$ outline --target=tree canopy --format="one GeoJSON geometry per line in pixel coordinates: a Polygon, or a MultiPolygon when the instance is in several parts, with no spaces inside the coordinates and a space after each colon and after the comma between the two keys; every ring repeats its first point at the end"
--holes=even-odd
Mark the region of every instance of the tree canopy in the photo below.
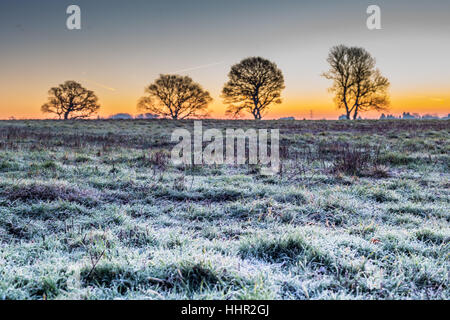
{"type": "Polygon", "coordinates": [[[255,119],[261,119],[272,104],[277,104],[281,103],[281,93],[284,88],[284,78],[282,72],[275,63],[260,57],[251,57],[243,60],[232,67],[230,73],[228,74],[229,80],[224,87],[222,93],[225,103],[229,105],[226,113],[237,117],[243,111],[251,113],[255,119]]]}
{"type": "Polygon", "coordinates": [[[61,119],[67,120],[70,119],[83,119],[88,118],[94,114],[100,109],[100,105],[97,103],[98,99],[93,91],[88,90],[84,88],[78,83],[74,81],[66,81],[65,83],[58,86],[59,87],[54,87],[49,90],[49,95],[48,102],[41,107],[42,112],[56,114],[61,119]]]}
{"type": "Polygon", "coordinates": [[[199,84],[194,82],[190,77],[177,75],[160,75],[160,77],[152,84],[145,89],[147,95],[139,100],[138,107],[141,110],[147,111],[160,116],[175,119],[183,119],[195,117],[203,117],[207,116],[207,109],[209,104],[212,100],[208,91],[205,91],[199,84]]]}
{"type": "Polygon", "coordinates": [[[383,76],[379,70],[375,68],[376,60],[364,48],[354,47],[349,47],[342,45],[332,47],[327,60],[330,65],[330,70],[322,75],[333,82],[333,86],[329,90],[335,94],[334,100],[338,108],[345,109],[347,119],[356,119],[361,111],[375,110],[379,111],[388,109],[389,104],[388,89],[390,84],[387,78],[383,76]]]}

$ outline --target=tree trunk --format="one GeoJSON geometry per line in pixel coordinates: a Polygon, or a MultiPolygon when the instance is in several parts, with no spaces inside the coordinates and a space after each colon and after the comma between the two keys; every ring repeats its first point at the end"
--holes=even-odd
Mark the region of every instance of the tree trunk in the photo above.
{"type": "Polygon", "coordinates": [[[346,119],[349,120],[351,119],[351,112],[346,106],[345,112],[346,110],[346,119]]]}
{"type": "Polygon", "coordinates": [[[258,120],[260,116],[259,115],[258,109],[255,107],[256,108],[251,111],[251,112],[253,115],[255,120],[258,120]]]}

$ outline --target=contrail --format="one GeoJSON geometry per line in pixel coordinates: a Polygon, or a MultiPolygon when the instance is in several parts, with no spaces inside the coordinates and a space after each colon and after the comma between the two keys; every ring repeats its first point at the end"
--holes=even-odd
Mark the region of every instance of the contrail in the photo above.
{"type": "Polygon", "coordinates": [[[86,79],[83,80],[89,83],[93,83],[92,84],[102,88],[113,92],[118,91],[115,88],[109,87],[100,83],[86,79]]]}
{"type": "Polygon", "coordinates": [[[226,62],[224,61],[220,61],[222,62],[217,62],[209,64],[193,67],[176,71],[170,72],[173,73],[182,73],[195,70],[206,68],[218,65],[223,64],[226,62]]]}

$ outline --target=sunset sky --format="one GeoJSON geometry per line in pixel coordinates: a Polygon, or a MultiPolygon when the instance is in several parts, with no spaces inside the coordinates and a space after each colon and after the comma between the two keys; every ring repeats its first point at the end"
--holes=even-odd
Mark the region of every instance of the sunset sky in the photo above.
{"type": "MultiPolygon", "coordinates": [[[[210,108],[212,117],[224,118],[225,107],[219,95],[231,65],[248,56],[261,56],[276,62],[285,75],[286,89],[283,93],[283,103],[272,108],[267,119],[290,116],[309,119],[312,109],[314,119],[336,119],[342,112],[335,107],[328,89],[332,83],[320,76],[327,68],[326,58],[330,47],[339,44],[362,46],[373,54],[382,73],[390,79],[392,105],[389,113],[398,115],[404,111],[443,115],[450,113],[450,0],[419,1],[415,0],[364,1],[350,0],[270,0],[166,0],[162,1],[140,0],[121,1],[117,0],[0,0],[0,119],[50,117],[41,113],[40,106],[46,102],[48,89],[67,80],[74,80],[95,91],[100,100],[102,117],[121,112],[137,114],[136,102],[144,93],[144,88],[162,73],[175,73],[188,75],[210,92],[214,100],[210,108]],[[66,27],[66,8],[71,4],[80,5],[82,12],[82,31],[69,31],[66,27]],[[366,8],[372,4],[380,5],[382,12],[382,30],[368,30],[366,26],[366,8]]],[[[367,112],[362,117],[379,118],[379,113],[367,112]]]]}

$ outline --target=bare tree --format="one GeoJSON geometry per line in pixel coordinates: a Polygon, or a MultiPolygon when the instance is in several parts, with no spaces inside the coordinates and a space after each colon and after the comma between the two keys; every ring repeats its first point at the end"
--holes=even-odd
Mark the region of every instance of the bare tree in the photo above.
{"type": "Polygon", "coordinates": [[[58,115],[59,119],[69,120],[70,119],[83,119],[88,118],[93,115],[99,110],[98,99],[93,91],[88,90],[84,88],[78,83],[74,81],[67,81],[58,87],[54,87],[49,90],[49,97],[48,102],[41,107],[42,113],[52,113],[58,115]]]}
{"type": "Polygon", "coordinates": [[[333,82],[333,86],[329,90],[335,94],[335,102],[338,108],[345,109],[347,120],[353,116],[353,119],[357,119],[359,113],[364,111],[373,110],[381,111],[387,109],[389,105],[388,89],[390,84],[387,78],[382,76],[379,70],[375,68],[376,60],[364,48],[350,47],[340,45],[332,48],[330,52],[327,60],[330,65],[330,70],[322,75],[333,82]]]}
{"type": "Polygon", "coordinates": [[[260,57],[251,57],[243,60],[232,67],[230,73],[228,74],[229,80],[225,85],[222,92],[222,97],[229,106],[226,112],[234,116],[238,116],[243,111],[251,112],[255,119],[262,119],[272,103],[281,104],[281,93],[284,88],[284,78],[282,72],[275,63],[260,57]]]}
{"type": "Polygon", "coordinates": [[[158,79],[146,89],[147,96],[141,98],[138,104],[139,109],[164,117],[168,117],[174,119],[182,119],[207,116],[207,108],[212,99],[208,91],[203,90],[201,86],[193,81],[190,77],[177,75],[161,75],[158,79]]]}

